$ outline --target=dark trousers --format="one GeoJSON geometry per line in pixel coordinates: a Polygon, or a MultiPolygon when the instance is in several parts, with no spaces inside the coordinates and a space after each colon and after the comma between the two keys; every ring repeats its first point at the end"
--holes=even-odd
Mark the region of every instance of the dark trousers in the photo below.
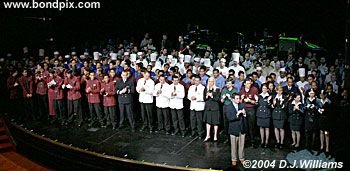
{"type": "Polygon", "coordinates": [[[135,122],[133,110],[133,105],[131,103],[127,104],[125,104],[119,103],[120,117],[120,119],[119,126],[123,126],[123,123],[125,119],[125,111],[127,114],[128,120],[131,127],[133,130],[135,127],[135,122]]]}
{"type": "Polygon", "coordinates": [[[228,134],[228,130],[229,124],[226,113],[227,111],[227,106],[229,105],[223,105],[223,117],[222,115],[223,121],[223,127],[224,125],[223,131],[224,135],[228,138],[229,141],[230,139],[230,135],[228,134]]]}
{"type": "Polygon", "coordinates": [[[78,100],[67,100],[68,106],[68,116],[67,114],[68,119],[67,122],[72,122],[73,119],[76,114],[78,118],[77,119],[79,120],[77,120],[79,124],[81,124],[83,120],[82,116],[81,105],[81,99],[76,99],[78,100]]]}
{"type": "Polygon", "coordinates": [[[104,112],[107,118],[107,125],[108,125],[112,124],[115,128],[116,124],[116,106],[104,106],[104,112]]]}
{"type": "Polygon", "coordinates": [[[248,133],[250,140],[251,143],[254,143],[255,137],[256,119],[255,108],[245,108],[247,119],[248,133]]]}
{"type": "Polygon", "coordinates": [[[190,115],[190,119],[192,134],[193,136],[196,132],[196,130],[199,136],[200,136],[204,133],[203,128],[203,111],[199,111],[191,110],[190,115]]]}
{"type": "Polygon", "coordinates": [[[305,129],[305,145],[306,149],[312,150],[314,146],[316,141],[315,141],[317,136],[319,136],[319,131],[313,130],[309,130],[305,129]]]}
{"type": "Polygon", "coordinates": [[[58,100],[54,99],[53,101],[54,105],[54,107],[56,114],[56,118],[57,118],[59,122],[64,122],[66,118],[65,116],[64,105],[64,101],[62,99],[58,100]]]}
{"type": "MultiPolygon", "coordinates": [[[[21,117],[18,115],[22,114],[22,111],[18,109],[19,103],[20,105],[19,101],[20,103],[19,99],[15,98],[16,99],[10,99],[9,102],[8,106],[11,117],[12,115],[14,119],[18,119],[21,117]]],[[[4,109],[5,107],[7,105],[4,105],[4,109]]]]}
{"type": "Polygon", "coordinates": [[[142,103],[140,104],[141,106],[141,115],[143,123],[143,128],[147,127],[147,124],[150,130],[154,129],[152,127],[153,120],[152,111],[152,109],[153,103],[142,103]]]}
{"type": "Polygon", "coordinates": [[[183,134],[185,130],[185,125],[184,118],[183,109],[171,109],[171,113],[172,119],[173,124],[175,133],[179,132],[179,126],[183,134]]]}
{"type": "Polygon", "coordinates": [[[89,104],[89,109],[91,117],[91,123],[90,123],[91,125],[96,122],[96,119],[98,119],[98,122],[102,125],[103,125],[103,121],[102,112],[101,108],[100,103],[89,103],[88,106],[89,104]]]}
{"type": "Polygon", "coordinates": [[[158,126],[158,130],[161,130],[165,128],[166,131],[170,131],[171,126],[170,125],[169,109],[167,108],[158,108],[157,106],[157,110],[158,126]]]}
{"type": "MultiPolygon", "coordinates": [[[[34,107],[33,100],[32,98],[24,98],[23,100],[24,112],[25,112],[27,116],[26,117],[27,119],[31,119],[30,118],[34,120],[36,119],[36,116],[34,114],[34,109],[33,111],[34,107]]],[[[23,119],[24,121],[24,117],[20,117],[22,121],[23,119]]]]}
{"type": "Polygon", "coordinates": [[[46,95],[37,95],[38,108],[39,114],[38,118],[41,118],[45,116],[48,116],[48,96],[46,95]]]}

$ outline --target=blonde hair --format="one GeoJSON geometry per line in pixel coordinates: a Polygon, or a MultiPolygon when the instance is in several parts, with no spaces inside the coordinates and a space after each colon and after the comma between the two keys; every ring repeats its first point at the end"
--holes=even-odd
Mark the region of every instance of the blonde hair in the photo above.
{"type": "Polygon", "coordinates": [[[208,91],[210,89],[209,84],[210,81],[214,82],[213,87],[213,92],[215,92],[217,88],[215,81],[215,78],[214,77],[210,77],[209,79],[208,77],[207,83],[207,87],[206,85],[208,91]]]}

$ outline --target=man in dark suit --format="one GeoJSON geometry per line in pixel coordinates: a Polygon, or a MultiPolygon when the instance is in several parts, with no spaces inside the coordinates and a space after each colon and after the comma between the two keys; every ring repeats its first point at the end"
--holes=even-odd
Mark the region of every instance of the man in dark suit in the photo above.
{"type": "Polygon", "coordinates": [[[294,85],[294,81],[292,77],[288,77],[287,80],[287,85],[283,87],[283,94],[284,94],[288,97],[288,101],[293,100],[290,98],[294,95],[292,94],[295,94],[299,92],[299,89],[294,85]]]}
{"type": "Polygon", "coordinates": [[[118,79],[116,83],[116,94],[118,95],[118,99],[120,112],[120,120],[118,129],[122,128],[124,120],[125,114],[124,112],[126,111],[129,123],[131,127],[132,132],[135,132],[135,121],[133,111],[132,109],[133,105],[133,95],[135,91],[135,86],[132,80],[128,79],[128,73],[127,71],[123,71],[121,75],[122,79],[118,79]]]}
{"type": "Polygon", "coordinates": [[[229,126],[228,133],[230,134],[231,144],[231,152],[232,166],[236,166],[238,158],[242,164],[244,163],[245,159],[244,149],[245,137],[247,130],[246,112],[244,108],[244,103],[241,103],[241,100],[239,95],[235,93],[230,97],[232,98],[232,102],[231,104],[227,106],[226,116],[228,121],[229,121],[229,126]],[[237,149],[238,151],[238,157],[237,154],[237,149]]]}

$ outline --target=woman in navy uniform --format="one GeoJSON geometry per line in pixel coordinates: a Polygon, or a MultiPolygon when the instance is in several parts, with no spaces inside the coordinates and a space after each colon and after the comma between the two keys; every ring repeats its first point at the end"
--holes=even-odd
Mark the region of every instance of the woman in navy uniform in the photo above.
{"type": "Polygon", "coordinates": [[[272,115],[274,130],[277,143],[276,146],[277,147],[281,149],[283,148],[284,137],[285,133],[284,130],[285,122],[287,118],[287,114],[286,110],[287,106],[287,100],[286,96],[283,95],[283,87],[280,85],[278,85],[276,89],[277,89],[277,93],[273,98],[272,109],[273,107],[272,115]]]}
{"type": "Polygon", "coordinates": [[[211,125],[214,125],[214,142],[217,142],[218,138],[217,136],[218,130],[218,126],[220,123],[220,112],[219,108],[220,94],[220,89],[216,87],[215,82],[215,78],[213,77],[209,77],[207,85],[204,91],[204,94],[205,108],[203,120],[206,124],[206,137],[204,141],[205,142],[207,142],[210,138],[210,131],[211,125]]]}
{"type": "Polygon", "coordinates": [[[293,100],[288,104],[288,109],[289,119],[288,117],[289,125],[291,130],[293,143],[291,145],[293,149],[299,149],[300,145],[300,132],[302,127],[304,115],[304,105],[302,104],[301,97],[301,96],[298,92],[296,95],[295,93],[292,97],[293,100]]]}
{"type": "Polygon", "coordinates": [[[308,96],[305,100],[305,104],[304,102],[305,108],[305,137],[306,135],[305,145],[307,149],[307,150],[311,151],[312,148],[315,142],[315,139],[316,133],[318,129],[318,122],[319,116],[317,103],[317,99],[315,95],[315,92],[313,88],[312,88],[307,91],[308,96]]]}
{"type": "Polygon", "coordinates": [[[258,97],[258,106],[256,114],[257,118],[257,124],[260,128],[261,146],[262,147],[266,148],[268,144],[269,136],[269,131],[271,116],[271,100],[272,96],[270,94],[269,96],[267,84],[263,84],[262,87],[262,92],[258,97]]]}
{"type": "Polygon", "coordinates": [[[329,142],[330,120],[331,118],[329,117],[332,108],[330,107],[332,102],[327,98],[327,92],[322,90],[320,94],[320,99],[318,99],[318,107],[319,107],[318,111],[320,115],[319,119],[320,139],[320,150],[317,154],[319,155],[322,151],[325,151],[326,157],[329,157],[330,153],[329,152],[329,142]],[[324,146],[326,147],[324,150],[324,146]]]}

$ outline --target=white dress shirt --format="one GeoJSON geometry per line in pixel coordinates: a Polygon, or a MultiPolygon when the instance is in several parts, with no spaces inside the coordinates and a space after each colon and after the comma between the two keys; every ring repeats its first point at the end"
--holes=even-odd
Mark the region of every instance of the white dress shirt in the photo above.
{"type": "Polygon", "coordinates": [[[146,80],[145,78],[140,78],[137,83],[136,90],[139,94],[139,102],[142,103],[153,103],[153,96],[154,84],[155,84],[153,80],[151,79],[146,80]],[[142,92],[141,90],[142,87],[146,90],[142,92]]]}
{"type": "Polygon", "coordinates": [[[203,111],[205,106],[204,97],[204,91],[205,87],[201,84],[197,86],[195,85],[191,85],[188,92],[188,97],[187,97],[191,102],[190,106],[190,110],[201,111],[203,111]],[[193,96],[197,98],[194,100],[191,99],[192,95],[193,96]]]}
{"type": "Polygon", "coordinates": [[[168,83],[160,84],[162,83],[157,83],[155,86],[153,93],[153,97],[154,95],[156,98],[156,107],[161,108],[165,108],[169,107],[169,101],[171,93],[170,88],[168,83]],[[161,92],[160,94],[156,93],[160,90],[161,90],[161,92]]]}
{"type": "Polygon", "coordinates": [[[171,109],[182,109],[183,107],[183,98],[185,97],[185,93],[184,86],[180,84],[174,85],[175,84],[171,84],[169,87],[170,91],[173,92],[175,91],[176,93],[176,95],[174,96],[171,95],[170,99],[169,106],[171,109]]]}

